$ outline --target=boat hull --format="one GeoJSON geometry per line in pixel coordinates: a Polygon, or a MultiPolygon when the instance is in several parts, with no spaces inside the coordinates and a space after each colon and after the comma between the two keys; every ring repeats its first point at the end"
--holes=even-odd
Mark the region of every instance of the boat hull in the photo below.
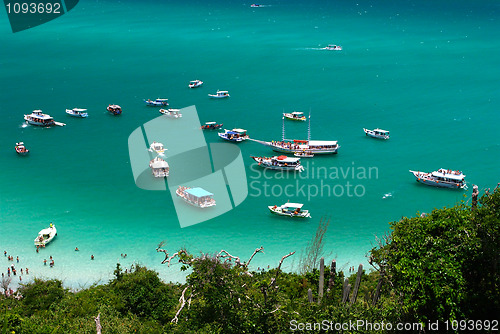
{"type": "Polygon", "coordinates": [[[372,130],[367,129],[363,129],[366,135],[370,137],[378,139],[382,139],[386,140],[390,138],[390,136],[386,135],[375,134],[372,130]]]}
{"type": "Polygon", "coordinates": [[[88,113],[75,113],[71,111],[66,111],[66,113],[70,116],[78,118],[84,118],[88,117],[88,113]]]}
{"type": "Polygon", "coordinates": [[[305,148],[300,148],[296,149],[283,147],[278,145],[274,145],[271,143],[267,143],[266,145],[271,147],[273,151],[282,153],[295,154],[295,153],[304,151],[308,153],[317,154],[336,154],[338,153],[338,149],[339,147],[332,149],[321,149],[309,148],[303,149],[305,148]]]}
{"type": "Polygon", "coordinates": [[[457,189],[464,189],[467,187],[465,182],[454,182],[439,180],[437,180],[428,175],[428,173],[424,173],[420,172],[410,171],[414,176],[415,177],[417,182],[430,186],[442,188],[457,189]]]}
{"type": "Polygon", "coordinates": [[[292,212],[283,212],[279,207],[275,208],[272,206],[268,206],[268,210],[269,209],[271,213],[282,216],[285,216],[293,218],[311,218],[311,217],[308,210],[306,210],[302,211],[297,214],[295,214],[292,212]]]}
{"type": "Polygon", "coordinates": [[[243,141],[249,138],[247,137],[249,136],[243,137],[234,138],[230,138],[224,133],[218,133],[219,137],[225,140],[232,142],[236,142],[238,143],[243,141]]]}

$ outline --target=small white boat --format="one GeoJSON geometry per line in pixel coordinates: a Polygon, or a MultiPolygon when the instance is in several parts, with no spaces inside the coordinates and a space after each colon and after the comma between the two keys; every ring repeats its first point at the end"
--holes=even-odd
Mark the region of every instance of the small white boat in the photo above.
{"type": "Polygon", "coordinates": [[[261,167],[273,170],[298,171],[301,172],[305,169],[300,163],[300,158],[294,157],[289,157],[282,155],[281,156],[267,157],[257,157],[251,156],[251,158],[255,160],[261,167]]]}
{"type": "Polygon", "coordinates": [[[298,151],[294,153],[294,156],[302,158],[310,158],[314,157],[314,154],[310,152],[304,151],[298,151]]]}
{"type": "Polygon", "coordinates": [[[164,115],[173,118],[181,118],[182,116],[181,112],[180,114],[180,109],[160,109],[159,112],[164,115]]]}
{"type": "Polygon", "coordinates": [[[390,138],[390,134],[389,131],[380,129],[377,128],[377,129],[372,130],[364,128],[363,129],[366,135],[374,138],[381,139],[388,139],[390,138]]]}
{"type": "Polygon", "coordinates": [[[303,206],[303,204],[297,203],[287,203],[280,206],[268,206],[269,209],[272,213],[280,215],[285,216],[300,218],[311,218],[311,216],[308,210],[300,210],[303,206]]]}
{"type": "Polygon", "coordinates": [[[338,45],[335,45],[331,44],[329,45],[328,45],[324,48],[322,49],[327,50],[335,50],[337,51],[342,50],[342,46],[338,45]]]}
{"type": "Polygon", "coordinates": [[[247,134],[247,130],[241,129],[235,129],[229,130],[225,129],[223,133],[218,133],[219,137],[225,140],[235,142],[241,142],[248,139],[249,137],[247,134]]]}
{"type": "Polygon", "coordinates": [[[153,176],[158,178],[163,177],[168,177],[169,175],[169,164],[164,160],[158,157],[156,157],[150,161],[149,166],[151,168],[153,176]]]}
{"type": "Polygon", "coordinates": [[[122,112],[122,110],[120,106],[115,104],[109,105],[108,104],[107,110],[112,114],[116,116],[116,115],[120,115],[122,112]]]}
{"type": "Polygon", "coordinates": [[[168,99],[160,98],[155,99],[157,100],[150,100],[152,99],[144,100],[144,102],[149,106],[168,106],[168,99]]]}
{"type": "Polygon", "coordinates": [[[415,177],[417,181],[427,185],[438,187],[450,188],[461,189],[468,189],[465,180],[465,176],[462,172],[457,170],[439,169],[440,170],[429,173],[409,170],[415,177]]]}
{"type": "Polygon", "coordinates": [[[176,191],[176,195],[181,198],[188,203],[194,206],[202,208],[206,208],[217,205],[213,197],[214,195],[200,187],[194,188],[179,186],[176,191]]]}
{"type": "Polygon", "coordinates": [[[155,141],[152,141],[154,142],[150,145],[149,152],[155,152],[158,154],[163,155],[166,149],[165,149],[163,144],[155,141]]]}
{"type": "Polygon", "coordinates": [[[190,81],[189,86],[189,88],[195,88],[199,87],[204,83],[200,80],[192,80],[194,81],[190,81]]]}
{"type": "Polygon", "coordinates": [[[249,7],[256,8],[261,7],[261,5],[257,4],[251,4],[251,6],[249,7]]]}
{"type": "Polygon", "coordinates": [[[37,246],[41,246],[43,247],[49,243],[54,239],[57,234],[57,231],[55,225],[51,222],[49,228],[42,229],[38,234],[34,241],[34,245],[37,246]]]}
{"type": "Polygon", "coordinates": [[[205,124],[201,126],[201,129],[204,130],[209,130],[218,129],[222,127],[224,123],[218,124],[215,122],[206,122],[205,124]]]}
{"type": "Polygon", "coordinates": [[[54,125],[55,125],[55,123],[54,118],[47,114],[45,114],[40,110],[34,110],[31,114],[27,115],[24,115],[24,117],[25,121],[29,124],[38,126],[47,127],[54,125]]]}
{"type": "Polygon", "coordinates": [[[306,117],[303,112],[293,111],[295,112],[289,113],[283,113],[283,116],[288,119],[292,120],[301,121],[306,121],[306,117]]]}
{"type": "Polygon", "coordinates": [[[15,148],[16,153],[23,156],[28,154],[29,152],[29,150],[25,147],[24,142],[17,142],[15,148]]]}
{"type": "Polygon", "coordinates": [[[88,117],[87,109],[75,108],[71,109],[66,109],[66,113],[71,116],[75,117],[84,118],[88,117]]]}
{"type": "Polygon", "coordinates": [[[214,98],[227,98],[231,96],[229,95],[228,91],[221,91],[219,89],[215,95],[213,94],[208,94],[209,97],[214,98]]]}

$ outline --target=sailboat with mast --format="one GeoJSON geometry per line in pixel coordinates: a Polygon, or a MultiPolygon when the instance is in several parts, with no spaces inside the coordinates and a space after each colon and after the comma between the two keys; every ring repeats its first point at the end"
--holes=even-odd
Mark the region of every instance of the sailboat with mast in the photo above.
{"type": "Polygon", "coordinates": [[[305,154],[337,154],[339,148],[338,141],[328,140],[311,140],[310,119],[311,116],[309,112],[308,135],[307,140],[289,139],[285,139],[285,129],[284,116],[282,119],[282,141],[267,141],[253,140],[265,145],[271,147],[273,151],[290,154],[300,153],[305,154]]]}

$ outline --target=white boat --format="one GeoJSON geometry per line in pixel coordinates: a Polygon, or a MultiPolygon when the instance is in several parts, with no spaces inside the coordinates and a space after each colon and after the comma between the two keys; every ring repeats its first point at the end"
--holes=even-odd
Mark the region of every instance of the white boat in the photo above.
{"type": "Polygon", "coordinates": [[[229,130],[225,129],[223,133],[218,133],[219,137],[225,140],[235,142],[241,142],[248,139],[249,137],[247,134],[247,130],[241,129],[235,129],[229,130]]]}
{"type": "Polygon", "coordinates": [[[311,218],[311,216],[308,210],[300,210],[303,206],[303,204],[297,203],[287,203],[280,206],[268,206],[269,209],[272,213],[280,215],[285,216],[300,218],[311,218]]]}
{"type": "Polygon", "coordinates": [[[306,121],[306,117],[303,112],[293,111],[295,112],[289,113],[283,113],[283,116],[288,119],[292,120],[301,121],[306,121]]]}
{"type": "Polygon", "coordinates": [[[152,141],[154,142],[150,145],[149,152],[155,152],[158,154],[163,155],[166,149],[165,149],[163,144],[158,142],[152,141]]]}
{"type": "Polygon", "coordinates": [[[181,112],[180,114],[180,109],[160,109],[159,112],[164,115],[173,118],[181,118],[182,116],[181,112]]]}
{"type": "Polygon", "coordinates": [[[251,6],[249,7],[256,8],[261,7],[261,5],[257,4],[251,4],[251,6]]]}
{"type": "Polygon", "coordinates": [[[199,87],[204,83],[200,80],[192,80],[194,81],[190,81],[189,86],[189,88],[195,88],[199,87]]]}
{"type": "Polygon", "coordinates": [[[54,118],[47,114],[45,114],[40,110],[34,110],[31,114],[27,115],[23,115],[25,120],[28,124],[35,125],[45,127],[55,125],[55,123],[54,118]]]}
{"type": "Polygon", "coordinates": [[[335,50],[337,51],[342,50],[342,46],[338,45],[335,45],[331,44],[329,45],[328,45],[324,48],[322,49],[327,50],[335,50]]]}
{"type": "Polygon", "coordinates": [[[116,116],[116,115],[120,115],[122,112],[122,110],[120,106],[115,104],[110,104],[109,106],[108,104],[107,110],[111,113],[116,116]]]}
{"type": "Polygon", "coordinates": [[[216,205],[216,201],[213,198],[213,194],[199,187],[195,188],[185,187],[179,186],[176,191],[176,195],[181,198],[188,203],[194,206],[202,208],[207,208],[216,205]]]}
{"type": "Polygon", "coordinates": [[[15,148],[16,153],[23,156],[28,154],[29,152],[29,150],[25,147],[24,142],[17,142],[15,148]]]}
{"type": "Polygon", "coordinates": [[[409,170],[414,175],[418,182],[428,185],[438,187],[450,188],[461,189],[468,189],[465,180],[465,176],[462,172],[457,170],[439,169],[438,171],[434,171],[430,173],[409,170]]]}
{"type": "Polygon", "coordinates": [[[364,128],[363,129],[366,135],[374,138],[383,139],[388,139],[390,138],[390,134],[389,131],[380,129],[377,128],[377,129],[372,130],[364,128]]]}
{"type": "Polygon", "coordinates": [[[168,177],[169,175],[169,164],[164,160],[158,157],[156,157],[150,161],[149,166],[151,168],[153,176],[158,178],[163,177],[168,177]]]}
{"type": "Polygon", "coordinates": [[[273,170],[298,171],[301,172],[305,169],[300,163],[300,158],[293,157],[289,157],[282,155],[283,156],[265,157],[257,157],[251,156],[251,158],[255,160],[261,167],[273,170]]]}
{"type": "Polygon", "coordinates": [[[301,151],[297,152],[296,153],[295,151],[294,156],[302,158],[310,158],[314,157],[314,154],[309,152],[301,151]]]}
{"type": "Polygon", "coordinates": [[[157,100],[150,100],[152,99],[144,100],[144,102],[149,106],[169,106],[168,99],[160,98],[155,99],[157,100]]]}
{"type": "Polygon", "coordinates": [[[213,94],[208,94],[209,97],[214,98],[227,98],[231,96],[229,95],[228,91],[221,91],[219,89],[215,95],[213,94]]]}
{"type": "Polygon", "coordinates": [[[71,116],[76,117],[84,118],[88,117],[87,109],[75,108],[71,109],[66,109],[66,113],[71,116]]]}
{"type": "Polygon", "coordinates": [[[49,243],[54,239],[57,234],[57,231],[55,225],[51,222],[49,228],[42,229],[38,234],[34,241],[35,246],[41,246],[43,247],[49,243]]]}

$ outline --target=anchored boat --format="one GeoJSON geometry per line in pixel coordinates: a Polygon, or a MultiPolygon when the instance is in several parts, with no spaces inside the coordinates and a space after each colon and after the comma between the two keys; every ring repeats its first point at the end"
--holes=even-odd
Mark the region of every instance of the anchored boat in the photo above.
{"type": "Polygon", "coordinates": [[[15,148],[16,153],[23,156],[28,154],[29,152],[29,150],[25,147],[24,142],[17,142],[15,148]]]}
{"type": "Polygon", "coordinates": [[[120,106],[115,104],[109,104],[107,108],[108,112],[116,116],[116,115],[120,115],[122,112],[122,110],[120,106]]]}
{"type": "Polygon", "coordinates": [[[39,232],[37,237],[35,238],[34,243],[35,246],[41,246],[43,247],[49,243],[54,239],[57,234],[56,226],[52,223],[49,224],[51,225],[47,228],[43,229],[39,232]]]}
{"type": "Polygon", "coordinates": [[[293,111],[295,112],[289,113],[283,113],[283,116],[288,119],[292,120],[301,121],[306,121],[306,117],[303,112],[293,111]]]}
{"type": "Polygon", "coordinates": [[[223,133],[218,133],[219,137],[225,140],[235,142],[241,142],[245,140],[249,139],[249,136],[247,134],[247,130],[241,129],[235,129],[229,130],[225,129],[223,133]]]}
{"type": "Polygon", "coordinates": [[[301,172],[305,169],[300,163],[300,158],[293,157],[289,157],[282,155],[283,156],[265,157],[257,157],[251,156],[251,158],[255,160],[261,167],[273,170],[298,171],[301,172]]]}
{"type": "Polygon", "coordinates": [[[377,128],[377,129],[372,130],[364,128],[363,129],[366,135],[374,138],[381,139],[388,139],[390,138],[389,131],[380,129],[377,128]]]}
{"type": "Polygon", "coordinates": [[[24,115],[24,117],[25,121],[29,124],[38,126],[47,127],[54,125],[60,126],[64,126],[67,124],[54,121],[53,117],[47,114],[45,114],[40,110],[34,110],[31,114],[27,115],[24,115]]]}
{"type": "Polygon", "coordinates": [[[428,185],[438,187],[460,189],[468,189],[465,180],[465,176],[462,172],[457,170],[439,169],[438,171],[434,171],[430,173],[409,170],[414,175],[418,182],[428,185]]]}
{"type": "Polygon", "coordinates": [[[195,88],[199,87],[204,83],[200,80],[192,80],[194,81],[190,81],[189,86],[189,88],[195,88]]]}
{"type": "Polygon", "coordinates": [[[66,113],[71,116],[75,117],[84,118],[88,117],[87,109],[75,108],[71,109],[66,109],[66,113]]]}
{"type": "Polygon", "coordinates": [[[143,101],[149,106],[169,106],[168,99],[160,98],[155,99],[157,100],[152,100],[148,99],[143,101]]]}
{"type": "Polygon", "coordinates": [[[153,176],[158,178],[163,177],[168,177],[169,175],[169,164],[164,160],[158,157],[156,157],[150,161],[149,166],[151,168],[153,176]]]}
{"type": "Polygon", "coordinates": [[[213,197],[214,195],[200,187],[194,188],[179,186],[176,191],[176,195],[191,205],[202,208],[206,208],[217,205],[213,197]]]}
{"type": "Polygon", "coordinates": [[[201,126],[201,129],[206,130],[218,129],[222,127],[224,123],[218,124],[215,122],[206,122],[205,124],[201,126]]]}
{"type": "Polygon", "coordinates": [[[207,95],[211,98],[226,98],[230,97],[228,91],[222,91],[218,90],[216,94],[209,94],[207,95]]]}
{"type": "Polygon", "coordinates": [[[303,204],[297,203],[287,203],[280,206],[275,205],[273,206],[268,206],[269,209],[272,213],[277,214],[282,216],[286,216],[298,218],[311,218],[311,216],[308,210],[300,210],[303,206],[303,204]]]}
{"type": "Polygon", "coordinates": [[[180,109],[160,109],[159,112],[164,115],[173,118],[181,118],[182,116],[180,109]]]}

